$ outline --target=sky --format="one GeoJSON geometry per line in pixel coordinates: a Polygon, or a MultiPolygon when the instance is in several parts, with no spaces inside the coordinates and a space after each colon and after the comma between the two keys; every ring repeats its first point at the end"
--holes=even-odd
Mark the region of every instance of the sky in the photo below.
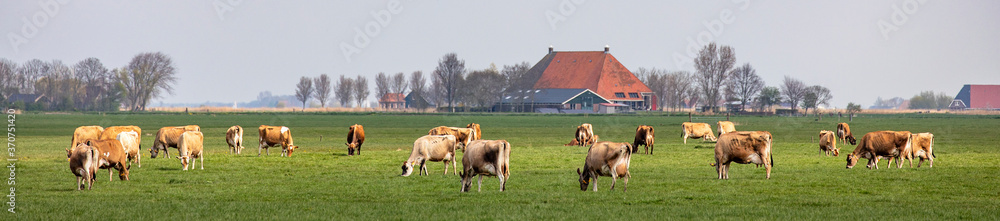
{"type": "Polygon", "coordinates": [[[693,53],[709,42],[734,47],[738,66],[749,62],[769,86],[779,86],[786,75],[810,85],[821,85],[832,90],[831,106],[843,109],[849,101],[869,107],[877,98],[910,97],[928,89],[954,96],[964,84],[1000,84],[1000,1],[986,0],[951,1],[911,0],[786,1],[752,0],[712,1],[610,1],[578,0],[540,1],[434,1],[388,0],[364,1],[297,0],[291,1],[229,0],[183,1],[161,0],[139,1],[106,0],[88,1],[54,0],[22,1],[0,0],[0,31],[5,37],[0,46],[0,57],[20,63],[33,59],[60,60],[69,66],[89,57],[99,58],[108,69],[125,66],[134,55],[146,52],[163,52],[172,58],[178,74],[174,92],[150,103],[246,102],[254,100],[262,90],[278,95],[292,95],[301,76],[366,76],[374,92],[374,76],[381,71],[390,74],[423,71],[427,77],[443,55],[455,52],[470,70],[528,62],[534,66],[552,45],[556,51],[600,51],[606,44],[617,59],[632,71],[640,67],[694,72],[693,53]]]}

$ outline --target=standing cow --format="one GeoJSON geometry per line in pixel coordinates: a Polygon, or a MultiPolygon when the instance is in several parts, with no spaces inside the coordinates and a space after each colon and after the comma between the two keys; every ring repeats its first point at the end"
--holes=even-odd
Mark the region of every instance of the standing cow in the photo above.
{"type": "MultiPolygon", "coordinates": [[[[79,144],[91,139],[96,140],[100,139],[100,135],[104,132],[104,128],[100,126],[80,126],[74,130],[73,138],[72,136],[71,141],[70,149],[75,148],[79,144]]],[[[109,139],[114,139],[113,137],[109,139]]]]}
{"type": "Polygon", "coordinates": [[[470,143],[465,152],[462,159],[463,167],[463,171],[460,175],[462,185],[461,192],[467,192],[470,188],[474,177],[478,174],[478,191],[481,192],[482,178],[484,175],[489,176],[498,176],[500,183],[500,191],[504,191],[506,183],[509,178],[509,163],[511,146],[506,140],[477,140],[470,143]]]}
{"type": "Polygon", "coordinates": [[[596,142],[596,138],[593,131],[593,126],[588,123],[584,123],[577,127],[575,134],[576,141],[580,146],[584,146],[591,145],[596,142]]]}
{"type": "Polygon", "coordinates": [[[725,134],[719,137],[715,149],[715,162],[711,165],[716,167],[718,175],[718,179],[729,179],[728,173],[731,161],[741,164],[747,164],[752,163],[758,165],[764,165],[766,172],[766,178],[769,179],[773,162],[771,151],[772,137],[770,133],[766,131],[738,131],[725,134]]]}
{"type": "MultiPolygon", "coordinates": [[[[860,157],[868,159],[867,167],[870,169],[878,169],[878,162],[879,158],[888,158],[889,160],[887,167],[892,163],[893,159],[899,158],[911,148],[911,141],[910,137],[911,133],[908,131],[878,131],[865,134],[856,148],[852,153],[847,156],[847,169],[853,168],[856,164],[860,157]]],[[[902,163],[897,161],[898,168],[901,168],[902,163]]]]}
{"type": "Polygon", "coordinates": [[[448,163],[451,162],[454,169],[454,174],[457,174],[456,149],[459,143],[454,135],[426,135],[417,139],[414,143],[413,148],[409,157],[404,163],[401,168],[402,172],[401,176],[409,176],[412,172],[414,166],[419,166],[418,176],[428,174],[426,166],[426,161],[433,161],[431,162],[443,161],[445,166],[444,174],[447,175],[448,163]]]}
{"type": "Polygon", "coordinates": [[[140,168],[141,166],[141,159],[140,150],[139,135],[134,131],[127,131],[118,133],[115,139],[119,141],[125,150],[126,157],[128,162],[130,168],[131,163],[136,162],[140,168]]]}
{"type": "Polygon", "coordinates": [[[836,146],[837,142],[835,132],[826,130],[822,130],[819,134],[819,143],[820,153],[828,156],[832,153],[833,156],[839,156],[839,150],[836,146]]]}
{"type": "Polygon", "coordinates": [[[77,190],[83,190],[85,186],[89,189],[92,189],[93,182],[94,182],[99,163],[99,152],[97,149],[82,143],[71,149],[66,149],[69,160],[70,169],[77,179],[77,190]]]}
{"type": "Polygon", "coordinates": [[[186,126],[164,127],[159,129],[155,137],[153,145],[150,149],[150,154],[151,158],[156,158],[160,150],[164,151],[166,158],[169,158],[168,148],[178,148],[179,140],[181,134],[186,131],[200,131],[200,126],[196,125],[188,125],[186,126]]]}
{"type": "Polygon", "coordinates": [[[363,125],[356,124],[349,127],[349,132],[347,138],[348,155],[354,155],[354,151],[357,150],[357,154],[360,155],[361,153],[361,147],[365,140],[365,135],[363,125]]]}
{"type": "Polygon", "coordinates": [[[691,138],[701,138],[704,140],[709,140],[716,141],[717,139],[713,134],[712,130],[710,125],[706,123],[701,123],[683,122],[682,125],[682,137],[684,141],[684,144],[686,144],[686,139],[691,138]]]}
{"type": "Polygon", "coordinates": [[[109,181],[112,180],[113,175],[111,171],[111,168],[118,170],[120,180],[129,180],[129,174],[128,167],[126,167],[127,159],[124,148],[118,140],[110,139],[105,140],[87,140],[86,145],[91,146],[97,149],[99,154],[98,163],[99,161],[99,169],[108,169],[109,173],[109,181]]]}
{"type": "Polygon", "coordinates": [[[652,154],[653,150],[654,142],[654,130],[652,126],[640,125],[636,130],[633,144],[632,153],[637,153],[639,145],[645,145],[645,154],[652,154]]]}
{"type": "Polygon", "coordinates": [[[454,127],[441,126],[430,129],[427,135],[451,135],[455,136],[459,144],[459,149],[464,150],[470,141],[474,140],[477,135],[476,130],[471,128],[462,128],[454,127]]]}
{"type": "Polygon", "coordinates": [[[908,159],[910,167],[912,168],[912,159],[915,157],[919,157],[918,168],[921,166],[926,158],[929,162],[929,166],[933,168],[933,163],[935,156],[933,150],[933,134],[925,132],[926,133],[919,133],[911,134],[911,149],[908,154],[904,154],[904,159],[908,159]]]}
{"type": "Polygon", "coordinates": [[[837,138],[844,144],[848,143],[848,142],[852,145],[857,145],[856,143],[856,139],[852,134],[849,125],[846,123],[839,123],[837,126],[837,138]]]}
{"type": "Polygon", "coordinates": [[[719,135],[720,137],[723,133],[724,134],[735,131],[735,127],[733,123],[730,121],[718,121],[718,127],[719,135]]]}
{"type": "Polygon", "coordinates": [[[597,191],[596,179],[600,176],[610,176],[613,180],[611,186],[611,190],[613,190],[618,178],[622,177],[624,180],[623,192],[627,190],[627,184],[630,176],[629,169],[632,146],[628,143],[617,143],[604,141],[596,143],[589,148],[583,169],[578,168],[578,172],[581,191],[585,191],[590,183],[593,182],[593,191],[597,191]]]}
{"type": "Polygon", "coordinates": [[[299,147],[294,145],[294,142],[289,128],[284,126],[275,126],[261,125],[259,128],[259,143],[258,156],[261,156],[262,150],[266,149],[268,156],[269,154],[269,147],[281,145],[282,149],[281,156],[291,156],[293,151],[299,147]]]}
{"type": "Polygon", "coordinates": [[[201,169],[204,170],[203,143],[204,137],[202,132],[198,131],[187,131],[181,134],[180,141],[180,145],[178,149],[179,155],[177,158],[180,159],[183,169],[184,170],[188,170],[188,165],[192,162],[192,158],[200,159],[201,163],[201,169]]]}
{"type": "Polygon", "coordinates": [[[244,149],[243,142],[243,137],[244,131],[242,127],[238,125],[236,125],[229,128],[226,133],[226,141],[230,149],[230,153],[241,154],[242,149],[244,149]]]}

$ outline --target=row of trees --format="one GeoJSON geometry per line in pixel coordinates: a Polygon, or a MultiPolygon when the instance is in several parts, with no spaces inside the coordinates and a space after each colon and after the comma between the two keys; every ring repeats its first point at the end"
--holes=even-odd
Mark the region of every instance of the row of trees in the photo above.
{"type": "Polygon", "coordinates": [[[32,110],[71,111],[75,110],[94,111],[116,111],[122,106],[131,111],[143,111],[150,100],[173,93],[173,85],[177,80],[174,65],[170,57],[160,52],[142,53],[135,56],[126,66],[109,70],[96,58],[86,58],[71,67],[58,60],[48,62],[37,59],[30,60],[19,65],[7,59],[0,58],[0,96],[2,103],[32,110]],[[38,96],[38,102],[15,103],[8,100],[18,94],[38,96]]]}

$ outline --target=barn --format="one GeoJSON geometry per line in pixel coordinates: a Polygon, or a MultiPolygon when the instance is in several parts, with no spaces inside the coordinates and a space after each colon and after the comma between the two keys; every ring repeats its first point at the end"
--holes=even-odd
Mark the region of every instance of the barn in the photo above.
{"type": "Polygon", "coordinates": [[[951,109],[987,109],[991,110],[1000,109],[1000,85],[974,85],[966,84],[959,92],[950,106],[951,109]]]}

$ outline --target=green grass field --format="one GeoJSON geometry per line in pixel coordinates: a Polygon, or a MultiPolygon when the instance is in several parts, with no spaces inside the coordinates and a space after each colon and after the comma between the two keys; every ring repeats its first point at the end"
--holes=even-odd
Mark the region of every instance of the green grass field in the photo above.
{"type": "MultiPolygon", "coordinates": [[[[966,220],[1000,220],[1000,117],[948,115],[867,115],[855,118],[850,127],[859,139],[864,133],[880,130],[903,130],[935,133],[935,168],[915,168],[867,170],[863,165],[845,170],[845,156],[855,147],[839,145],[841,157],[821,156],[815,139],[820,129],[835,130],[838,118],[733,117],[737,130],[764,130],[772,132],[774,168],[771,180],[764,179],[764,169],[749,165],[733,164],[729,180],[717,180],[714,168],[714,143],[692,140],[682,145],[679,126],[688,116],[619,115],[615,116],[551,115],[410,115],[371,113],[292,114],[282,113],[220,114],[17,114],[16,214],[6,213],[0,217],[34,220],[102,219],[213,220],[277,219],[398,220],[594,220],[607,218],[625,220],[702,219],[742,219],[795,220],[810,219],[869,220],[873,219],[966,220]],[[176,149],[171,149],[171,159],[150,159],[144,150],[141,169],[132,164],[131,181],[108,181],[106,170],[99,171],[93,191],[75,191],[75,176],[69,171],[64,148],[68,148],[74,128],[83,125],[135,125],[143,127],[142,146],[149,149],[158,127],[198,123],[205,134],[205,170],[182,171],[176,149]],[[458,175],[442,175],[443,165],[439,162],[428,162],[429,176],[399,177],[401,164],[409,156],[413,141],[435,125],[462,126],[472,122],[481,123],[484,139],[506,139],[513,145],[510,177],[506,192],[499,192],[497,178],[484,178],[482,192],[461,193],[458,175]],[[595,133],[605,141],[631,142],[637,125],[648,124],[656,127],[656,155],[633,155],[628,192],[609,191],[611,177],[598,179],[599,192],[580,191],[576,168],[582,167],[587,147],[565,147],[578,124],[593,123],[595,133]],[[273,155],[256,157],[257,125],[289,125],[299,148],[291,158],[280,158],[280,148],[272,148],[273,155]],[[344,143],[349,124],[364,124],[367,137],[361,156],[348,156],[344,143]],[[230,155],[224,140],[225,129],[234,124],[247,128],[243,155],[230,155]]],[[[720,119],[702,118],[694,121],[714,122],[720,119]]]]}

